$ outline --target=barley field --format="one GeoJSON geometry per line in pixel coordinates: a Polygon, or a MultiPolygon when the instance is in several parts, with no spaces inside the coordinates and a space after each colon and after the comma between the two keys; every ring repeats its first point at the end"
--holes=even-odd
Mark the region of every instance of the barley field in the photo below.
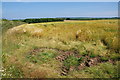
{"type": "MultiPolygon", "coordinates": [[[[119,39],[118,32],[118,20],[116,19],[111,19],[109,20],[96,20],[74,21],[55,22],[39,23],[32,23],[34,24],[21,23],[9,28],[5,28],[2,40],[3,47],[2,50],[2,66],[3,64],[2,71],[2,77],[5,78],[113,78],[120,77],[118,73],[118,63],[120,63],[120,47],[118,43],[119,39]]],[[[5,27],[4,24],[3,27],[5,27]]]]}

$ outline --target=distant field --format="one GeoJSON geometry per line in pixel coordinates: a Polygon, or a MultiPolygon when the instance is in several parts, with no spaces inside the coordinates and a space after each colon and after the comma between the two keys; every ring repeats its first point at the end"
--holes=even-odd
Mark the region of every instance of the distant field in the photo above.
{"type": "Polygon", "coordinates": [[[57,22],[35,23],[28,24],[21,22],[15,23],[18,25],[12,25],[13,23],[15,24],[14,20],[11,24],[7,22],[2,22],[5,23],[2,27],[4,27],[3,42],[3,51],[2,55],[3,65],[3,69],[2,76],[6,78],[38,78],[115,78],[120,77],[120,75],[118,75],[118,63],[120,63],[120,47],[118,43],[118,21],[119,20],[116,19],[112,20],[98,20],[76,21],[71,21],[57,22]],[[8,26],[11,25],[13,26],[8,26]]]}
{"type": "MultiPolygon", "coordinates": [[[[64,20],[64,22],[74,22],[72,21],[76,22],[74,21],[78,22],[83,21],[85,22],[86,21],[90,21],[88,22],[93,21],[102,21],[103,20],[104,21],[109,21],[107,19],[104,19],[100,20],[64,20]]],[[[108,19],[111,20],[115,20],[113,19],[108,19]]]]}

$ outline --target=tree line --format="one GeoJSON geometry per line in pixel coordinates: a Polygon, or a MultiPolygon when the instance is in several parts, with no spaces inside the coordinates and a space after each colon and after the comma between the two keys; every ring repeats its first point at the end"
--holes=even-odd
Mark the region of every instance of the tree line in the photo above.
{"type": "Polygon", "coordinates": [[[66,19],[62,18],[42,18],[38,19],[27,19],[23,20],[23,22],[30,23],[36,23],[47,22],[51,22],[60,21],[64,21],[66,19]]]}
{"type": "Polygon", "coordinates": [[[120,19],[119,17],[113,17],[111,18],[66,18],[66,20],[98,20],[111,19],[120,19]]]}
{"type": "MultiPolygon", "coordinates": [[[[27,23],[31,24],[29,23],[36,23],[49,22],[54,22],[58,21],[71,20],[98,20],[111,19],[120,19],[119,17],[107,18],[80,18],[78,17],[74,18],[68,17],[69,18],[64,17],[66,18],[38,18],[34,19],[36,18],[27,19],[23,19],[11,20],[14,21],[19,21],[27,23]]],[[[4,19],[1,20],[5,21],[9,21],[10,20],[4,19]]]]}

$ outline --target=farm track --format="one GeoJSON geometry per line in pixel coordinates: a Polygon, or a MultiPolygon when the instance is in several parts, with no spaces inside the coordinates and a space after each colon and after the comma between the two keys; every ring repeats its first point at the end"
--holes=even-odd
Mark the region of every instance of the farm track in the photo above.
{"type": "Polygon", "coordinates": [[[44,50],[53,50],[61,54],[57,56],[53,59],[55,59],[61,62],[62,64],[61,71],[63,72],[59,73],[63,76],[68,76],[66,75],[70,72],[68,71],[77,70],[83,70],[84,68],[94,66],[98,64],[99,63],[109,62],[113,64],[115,63],[115,61],[110,59],[105,61],[103,61],[99,58],[101,57],[99,56],[92,58],[89,56],[87,55],[83,57],[85,58],[81,61],[83,62],[79,62],[79,65],[75,67],[71,66],[72,67],[68,68],[65,66],[64,66],[63,62],[70,56],[75,56],[73,57],[80,58],[84,56],[81,55],[80,55],[78,51],[70,51],[66,50],[68,51],[62,50],[55,48],[42,47],[40,48],[36,48],[30,51],[29,54],[30,55],[35,55],[39,52],[42,52],[44,50]]]}

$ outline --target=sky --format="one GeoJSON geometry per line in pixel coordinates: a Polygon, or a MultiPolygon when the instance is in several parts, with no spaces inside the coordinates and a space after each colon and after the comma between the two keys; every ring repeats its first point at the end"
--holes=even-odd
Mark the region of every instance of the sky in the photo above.
{"type": "Polygon", "coordinates": [[[18,19],[33,18],[50,17],[114,17],[118,16],[118,3],[116,2],[2,2],[2,17],[8,19],[18,19]]]}
{"type": "Polygon", "coordinates": [[[3,2],[119,2],[119,0],[0,0],[3,2]]]}

